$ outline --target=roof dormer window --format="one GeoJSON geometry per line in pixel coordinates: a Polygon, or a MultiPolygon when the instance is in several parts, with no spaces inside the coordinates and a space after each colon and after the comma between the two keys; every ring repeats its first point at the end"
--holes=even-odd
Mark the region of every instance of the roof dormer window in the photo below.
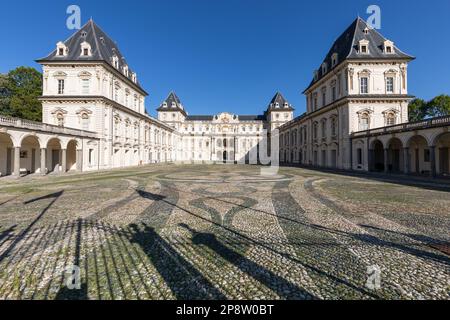
{"type": "Polygon", "coordinates": [[[360,41],[359,42],[359,53],[362,54],[369,54],[369,41],[367,40],[362,40],[360,41]]]}
{"type": "Polygon", "coordinates": [[[386,40],[384,43],[383,47],[384,49],[384,53],[386,54],[390,54],[394,53],[394,43],[392,41],[386,40]]]}
{"type": "Polygon", "coordinates": [[[315,70],[314,73],[314,81],[317,81],[319,77],[319,73],[318,70],[315,70]]]}
{"type": "Polygon", "coordinates": [[[363,33],[367,35],[369,33],[369,29],[367,26],[363,31],[363,33]]]}
{"type": "Polygon", "coordinates": [[[275,108],[279,108],[280,106],[278,102],[275,103],[275,108]]]}
{"type": "Polygon", "coordinates": [[[119,60],[117,56],[113,56],[112,58],[113,66],[117,69],[119,69],[119,60]]]}
{"type": "Polygon", "coordinates": [[[322,65],[322,75],[326,74],[327,72],[327,67],[328,67],[326,62],[325,61],[322,65]]]}
{"type": "Polygon", "coordinates": [[[123,72],[126,77],[130,76],[129,75],[129,70],[128,66],[124,65],[126,66],[123,66],[123,72]]]}
{"type": "Polygon", "coordinates": [[[91,47],[89,43],[85,41],[82,43],[81,44],[81,56],[82,56],[86,57],[91,56],[91,47]]]}
{"type": "Polygon", "coordinates": [[[58,42],[57,45],[56,55],[60,57],[62,57],[67,56],[68,50],[64,43],[60,42],[58,42]]]}
{"type": "Polygon", "coordinates": [[[136,73],[133,72],[131,78],[132,76],[132,81],[135,83],[137,83],[137,77],[136,73]]]}
{"type": "Polygon", "coordinates": [[[332,57],[331,58],[332,63],[332,67],[335,67],[337,65],[338,59],[338,55],[337,53],[333,53],[332,57]]]}

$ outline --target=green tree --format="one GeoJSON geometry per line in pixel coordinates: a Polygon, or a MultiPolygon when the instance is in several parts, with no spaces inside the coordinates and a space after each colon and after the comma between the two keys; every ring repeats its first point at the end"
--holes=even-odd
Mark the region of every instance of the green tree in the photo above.
{"type": "Polygon", "coordinates": [[[439,95],[427,103],[427,116],[430,117],[434,117],[445,116],[450,115],[450,96],[446,95],[439,95]]]}
{"type": "Polygon", "coordinates": [[[11,116],[12,114],[10,107],[11,92],[9,86],[9,79],[7,75],[1,74],[0,75],[0,114],[8,116],[11,116]]]}
{"type": "Polygon", "coordinates": [[[10,108],[12,116],[35,121],[42,121],[42,107],[41,103],[37,98],[42,95],[42,74],[35,69],[30,67],[18,67],[8,73],[8,86],[11,93],[10,104],[10,108]]]}
{"type": "Polygon", "coordinates": [[[415,99],[410,102],[408,107],[409,115],[409,121],[412,122],[423,120],[426,117],[427,113],[427,102],[422,99],[415,99]]]}

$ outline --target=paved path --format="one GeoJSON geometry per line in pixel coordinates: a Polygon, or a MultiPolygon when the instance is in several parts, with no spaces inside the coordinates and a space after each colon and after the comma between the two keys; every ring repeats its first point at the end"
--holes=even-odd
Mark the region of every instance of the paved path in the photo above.
{"type": "Polygon", "coordinates": [[[0,298],[55,299],[450,299],[450,258],[448,254],[450,239],[450,196],[445,186],[404,180],[398,184],[369,177],[350,176],[293,168],[282,168],[277,176],[261,176],[259,167],[222,165],[212,166],[147,166],[146,167],[79,175],[0,181],[0,298]],[[80,267],[80,290],[70,290],[67,285],[69,274],[64,270],[74,265],[80,267]]]}

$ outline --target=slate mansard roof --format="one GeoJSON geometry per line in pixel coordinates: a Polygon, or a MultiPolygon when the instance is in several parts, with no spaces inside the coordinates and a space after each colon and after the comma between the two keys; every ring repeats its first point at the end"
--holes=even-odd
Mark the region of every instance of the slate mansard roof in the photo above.
{"type": "Polygon", "coordinates": [[[187,116],[187,114],[179,98],[174,91],[170,92],[168,96],[163,102],[157,110],[157,111],[174,112],[180,112],[187,116]]]}
{"type": "Polygon", "coordinates": [[[279,110],[286,111],[294,111],[294,109],[279,91],[278,91],[272,99],[267,109],[267,112],[274,111],[274,110],[281,111],[279,110]]]}
{"type": "Polygon", "coordinates": [[[318,78],[313,80],[305,91],[305,92],[313,85],[346,60],[365,60],[369,59],[392,60],[404,60],[409,61],[414,59],[414,57],[402,52],[399,48],[393,45],[394,53],[384,53],[384,44],[387,39],[376,30],[372,28],[362,19],[358,17],[337,39],[331,47],[320,67],[317,69],[318,73],[318,78]],[[359,42],[362,40],[368,40],[369,44],[368,48],[369,52],[368,54],[359,54],[359,42]],[[332,57],[334,53],[337,53],[337,63],[332,67],[332,57]],[[322,69],[323,62],[327,64],[327,71],[323,74],[322,69]]]}
{"type": "Polygon", "coordinates": [[[39,63],[64,61],[62,62],[78,62],[82,61],[95,62],[105,62],[114,68],[113,61],[113,57],[117,56],[119,64],[119,71],[121,75],[129,80],[142,91],[147,94],[138,81],[134,82],[132,78],[133,71],[129,67],[124,57],[121,53],[115,41],[114,41],[104,32],[100,28],[91,18],[84,26],[65,41],[63,42],[68,50],[67,55],[63,56],[57,55],[57,49],[53,50],[49,55],[36,61],[39,63]],[[81,43],[86,42],[91,46],[91,56],[81,56],[81,43]],[[122,71],[124,66],[128,66],[129,70],[127,77],[122,71]]]}
{"type": "MultiPolygon", "coordinates": [[[[188,115],[181,102],[177,95],[172,91],[159,107],[160,108],[155,109],[160,112],[182,112],[185,116],[187,121],[212,121],[216,119],[216,115],[188,115]]],[[[281,93],[277,92],[271,101],[264,115],[235,115],[239,121],[267,121],[267,113],[271,111],[293,111],[294,109],[284,97],[281,93]]]]}

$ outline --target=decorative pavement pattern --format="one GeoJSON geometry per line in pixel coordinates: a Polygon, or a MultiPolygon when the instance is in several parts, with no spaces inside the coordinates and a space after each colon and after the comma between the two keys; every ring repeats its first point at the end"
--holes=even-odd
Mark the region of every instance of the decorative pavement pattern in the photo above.
{"type": "Polygon", "coordinates": [[[450,299],[450,259],[449,255],[450,229],[450,186],[436,182],[389,181],[382,177],[336,174],[293,168],[282,168],[277,176],[260,176],[260,167],[220,165],[156,165],[146,167],[64,176],[42,177],[26,177],[20,180],[0,179],[0,299],[450,299]],[[81,268],[81,289],[72,291],[67,287],[66,268],[75,265],[81,268]],[[379,267],[379,288],[367,286],[371,266],[379,267]]]}

